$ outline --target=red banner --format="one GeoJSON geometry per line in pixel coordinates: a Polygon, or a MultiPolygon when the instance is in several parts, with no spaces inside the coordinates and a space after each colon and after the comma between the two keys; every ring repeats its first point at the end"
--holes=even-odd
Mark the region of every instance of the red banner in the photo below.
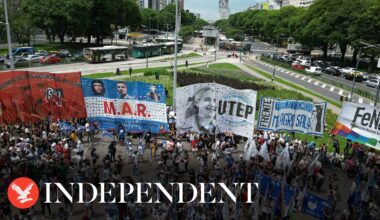
{"type": "Polygon", "coordinates": [[[81,85],[80,72],[60,74],[56,74],[39,72],[13,71],[15,72],[8,72],[0,73],[0,123],[17,123],[22,122],[27,123],[32,122],[36,122],[48,119],[49,120],[79,118],[86,117],[85,105],[81,85]]]}

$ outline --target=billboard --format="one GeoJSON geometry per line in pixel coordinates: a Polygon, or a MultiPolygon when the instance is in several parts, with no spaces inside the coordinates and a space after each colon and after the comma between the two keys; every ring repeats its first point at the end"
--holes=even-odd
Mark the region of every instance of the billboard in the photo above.
{"type": "Polygon", "coordinates": [[[150,131],[157,134],[162,129],[167,130],[168,126],[167,124],[166,101],[165,88],[161,85],[157,85],[141,82],[131,82],[82,78],[82,85],[87,113],[89,120],[96,122],[101,130],[116,129],[121,125],[129,132],[135,132],[150,131]]]}
{"type": "Polygon", "coordinates": [[[14,71],[1,73],[0,82],[0,122],[5,123],[36,122],[44,120],[50,120],[78,118],[85,118],[86,114],[80,80],[80,72],[72,73],[56,74],[40,72],[14,71]]]}
{"type": "Polygon", "coordinates": [[[261,98],[260,103],[260,107],[258,121],[258,130],[279,131],[284,131],[299,132],[307,134],[317,135],[319,136],[323,135],[325,121],[326,103],[313,103],[304,101],[294,100],[278,100],[270,98],[261,98]]]}
{"type": "Polygon", "coordinates": [[[355,142],[359,142],[375,149],[380,150],[380,108],[375,107],[370,105],[354,103],[346,102],[343,105],[343,106],[334,128],[331,134],[342,136],[355,142]]]}
{"type": "Polygon", "coordinates": [[[183,133],[188,131],[212,133],[221,132],[230,132],[252,139],[255,119],[256,99],[257,95],[256,91],[250,90],[239,90],[219,84],[213,83],[201,83],[178,88],[176,90],[176,105],[177,121],[176,125],[179,133],[183,133]]]}

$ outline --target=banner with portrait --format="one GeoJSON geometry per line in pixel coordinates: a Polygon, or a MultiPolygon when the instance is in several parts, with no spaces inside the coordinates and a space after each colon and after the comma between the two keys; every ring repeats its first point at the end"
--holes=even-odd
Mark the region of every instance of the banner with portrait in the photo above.
{"type": "Polygon", "coordinates": [[[252,90],[238,90],[224,85],[213,83],[200,83],[178,88],[176,90],[176,96],[175,98],[177,118],[176,124],[178,133],[182,133],[190,131],[195,132],[217,133],[222,132],[229,132],[249,138],[253,137],[254,124],[255,120],[255,113],[257,92],[252,90]]]}
{"type": "Polygon", "coordinates": [[[309,215],[319,219],[324,219],[324,213],[325,209],[329,208],[329,201],[327,200],[311,194],[309,193],[307,193],[304,197],[302,208],[302,212],[309,215]]]}
{"type": "Polygon", "coordinates": [[[135,82],[117,81],[102,79],[92,79],[82,78],[82,87],[85,99],[85,103],[88,117],[90,121],[96,122],[101,130],[116,129],[123,127],[129,132],[135,132],[150,131],[154,133],[159,133],[160,131],[168,129],[166,107],[166,97],[163,85],[157,84],[152,84],[141,82],[135,82]]]}
{"type": "Polygon", "coordinates": [[[72,73],[54,74],[50,73],[40,72],[14,71],[1,73],[0,82],[0,122],[5,124],[25,122],[25,123],[38,122],[44,120],[50,120],[78,118],[85,118],[86,114],[81,85],[80,76],[80,72],[72,73]]]}
{"type": "Polygon", "coordinates": [[[315,103],[297,100],[278,100],[270,98],[261,98],[260,103],[260,107],[258,120],[258,124],[257,128],[260,130],[275,131],[286,131],[297,132],[314,135],[321,136],[323,135],[325,121],[326,103],[315,103]]]}
{"type": "Polygon", "coordinates": [[[345,102],[343,106],[334,128],[331,134],[339,135],[351,140],[351,141],[361,143],[378,150],[380,150],[380,108],[373,106],[364,104],[345,102]]]}

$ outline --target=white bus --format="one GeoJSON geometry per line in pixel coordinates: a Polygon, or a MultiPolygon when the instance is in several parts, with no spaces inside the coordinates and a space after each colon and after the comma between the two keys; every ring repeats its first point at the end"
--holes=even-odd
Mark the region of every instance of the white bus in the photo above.
{"type": "Polygon", "coordinates": [[[125,46],[105,46],[101,47],[83,48],[83,54],[86,61],[90,63],[100,63],[105,62],[120,61],[127,60],[129,56],[130,58],[131,52],[131,47],[125,46]]]}

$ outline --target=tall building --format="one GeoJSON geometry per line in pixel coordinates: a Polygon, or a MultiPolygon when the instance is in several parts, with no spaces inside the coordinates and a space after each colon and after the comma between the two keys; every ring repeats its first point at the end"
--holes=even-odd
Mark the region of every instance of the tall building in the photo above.
{"type": "Polygon", "coordinates": [[[304,7],[308,7],[314,3],[316,1],[314,0],[283,0],[282,2],[282,6],[287,6],[304,7]]]}
{"type": "Polygon", "coordinates": [[[160,10],[164,9],[167,5],[167,0],[160,0],[160,10]]]}
{"type": "MultiPolygon", "coordinates": [[[[184,9],[184,0],[178,0],[179,4],[179,9],[185,10],[184,9]]],[[[176,0],[169,0],[169,3],[175,4],[176,2],[176,0]]]]}
{"type": "Polygon", "coordinates": [[[266,0],[265,2],[261,3],[256,3],[255,5],[248,8],[250,10],[277,10],[281,8],[281,6],[278,0],[266,0]]]}
{"type": "Polygon", "coordinates": [[[219,0],[219,19],[228,19],[230,14],[230,8],[229,10],[228,0],[219,0]]]}
{"type": "Polygon", "coordinates": [[[166,5],[166,1],[164,0],[137,0],[137,3],[140,8],[150,8],[156,10],[161,10],[162,2],[165,2],[165,7],[166,5]]]}

